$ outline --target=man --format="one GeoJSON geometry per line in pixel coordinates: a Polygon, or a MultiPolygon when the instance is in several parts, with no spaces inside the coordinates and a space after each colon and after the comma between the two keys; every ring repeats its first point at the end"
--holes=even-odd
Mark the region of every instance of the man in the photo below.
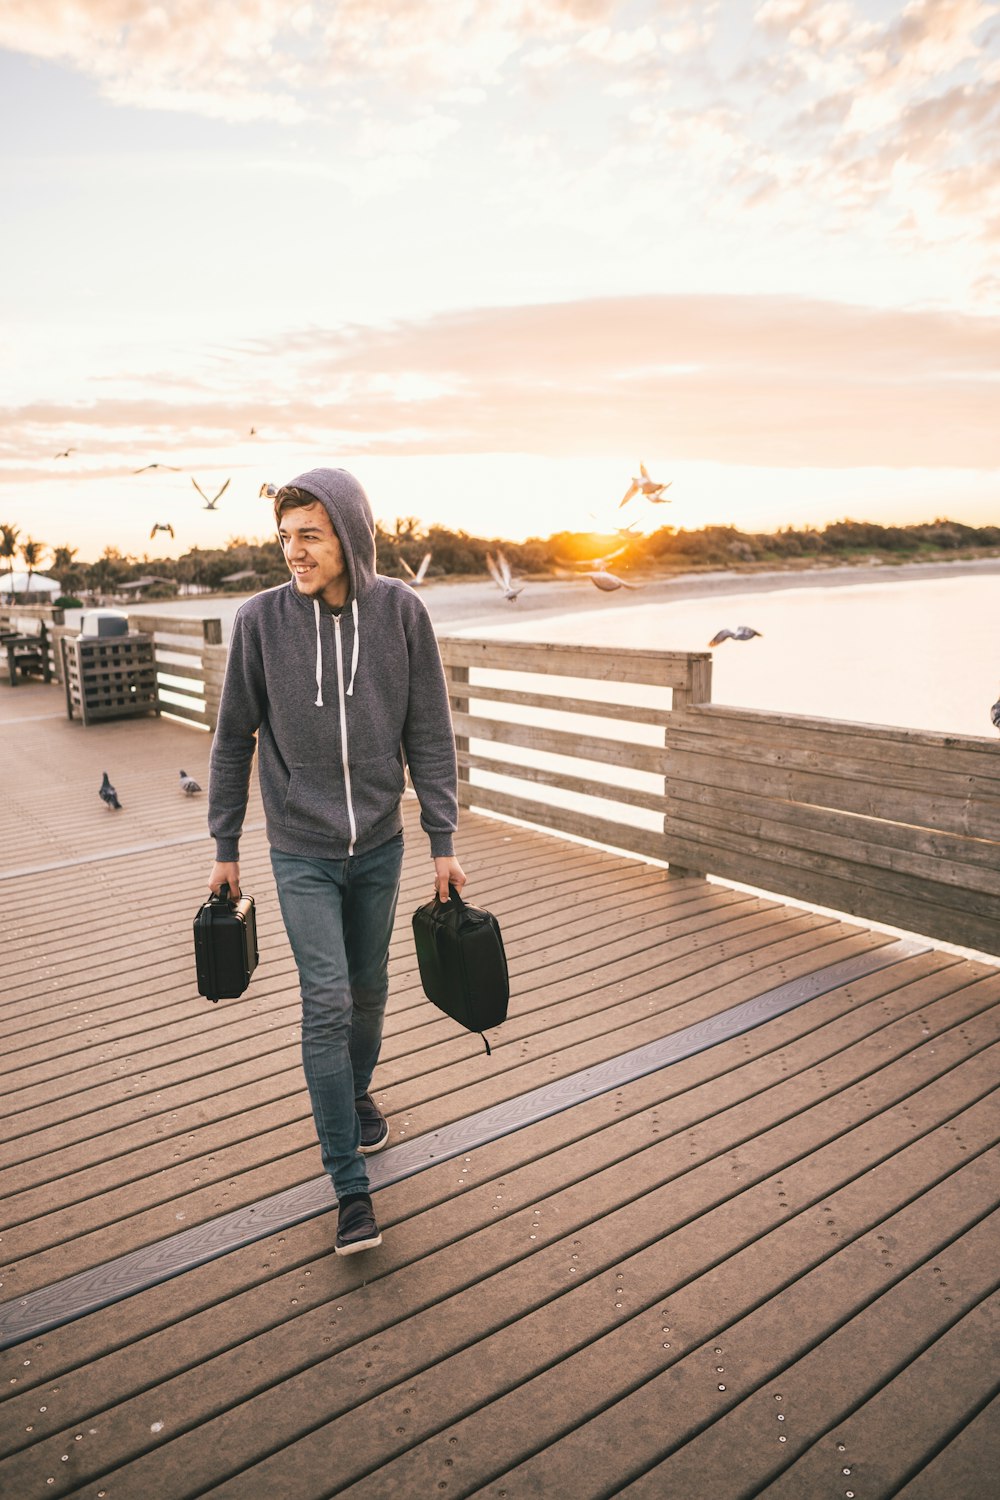
{"type": "Polygon", "coordinates": [[[214,892],[226,881],[233,896],[240,895],[239,846],[255,749],[279,903],[301,981],[303,1062],[322,1158],[340,1200],[335,1252],[349,1255],[381,1243],[363,1158],[388,1144],[388,1125],[368,1092],[379,1053],[388,986],[387,959],[401,875],[404,757],[418,798],[435,868],[435,888],[442,901],[466,882],[452,844],[457,821],[456,758],[447,691],[436,639],[422,602],[407,584],[375,573],[374,521],[362,486],[343,469],[316,469],[297,477],[274,496],[275,520],[291,580],[244,603],[235,620],[211,760],[208,822],[217,847],[209,884],[214,892]]]}

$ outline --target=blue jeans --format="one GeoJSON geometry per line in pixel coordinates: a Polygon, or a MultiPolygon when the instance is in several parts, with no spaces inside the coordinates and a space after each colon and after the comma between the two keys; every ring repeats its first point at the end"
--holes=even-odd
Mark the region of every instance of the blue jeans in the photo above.
{"type": "Polygon", "coordinates": [[[388,951],[398,896],[403,848],[402,833],[373,850],[346,860],[293,856],[271,849],[271,858],[282,915],[299,974],[302,1003],[302,1049],[303,1063],[324,1168],[331,1176],[338,1198],[369,1190],[364,1158],[359,1154],[360,1126],[353,1101],[368,1091],[380,1049],[388,988],[388,951]]]}

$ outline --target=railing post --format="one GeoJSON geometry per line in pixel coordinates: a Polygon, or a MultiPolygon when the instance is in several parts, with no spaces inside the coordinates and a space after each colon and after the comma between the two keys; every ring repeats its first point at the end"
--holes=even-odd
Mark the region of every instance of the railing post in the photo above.
{"type": "MultiPolygon", "coordinates": [[[[681,711],[694,705],[711,702],[712,660],[707,654],[699,653],[688,657],[685,686],[672,690],[672,711],[681,711]]],[[[679,865],[668,859],[668,875],[677,878],[704,878],[707,872],[679,865]]],[[[664,735],[665,747],[669,741],[670,729],[668,725],[664,735]]],[[[665,782],[665,794],[669,799],[670,791],[669,784],[665,782]]]]}
{"type": "MultiPolygon", "coordinates": [[[[459,711],[467,714],[469,710],[469,667],[448,665],[446,669],[450,705],[453,711],[459,711]]],[[[459,807],[467,807],[471,805],[471,778],[469,766],[462,761],[462,756],[468,754],[470,742],[468,736],[456,735],[455,742],[458,759],[458,784],[457,791],[459,807]]]]}
{"type": "Polygon", "coordinates": [[[228,652],[222,641],[222,628],[220,618],[203,619],[202,661],[205,707],[205,724],[213,731],[217,728],[219,708],[228,652]]]}

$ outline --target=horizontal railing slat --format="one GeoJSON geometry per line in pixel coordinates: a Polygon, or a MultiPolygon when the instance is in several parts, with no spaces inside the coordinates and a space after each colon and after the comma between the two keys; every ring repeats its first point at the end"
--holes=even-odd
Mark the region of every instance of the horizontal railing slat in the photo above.
{"type": "Polygon", "coordinates": [[[870,781],[859,783],[845,776],[833,776],[728,759],[720,756],[679,751],[670,744],[667,755],[667,780],[678,779],[728,787],[747,792],[861,814],[988,839],[1000,839],[1000,803],[973,802],[964,790],[951,797],[943,791],[918,797],[912,792],[870,781]]]}
{"type": "Polygon", "coordinates": [[[662,814],[666,806],[666,799],[663,793],[648,792],[606,781],[598,781],[538,767],[504,761],[462,750],[458,754],[459,765],[534,783],[558,788],[615,802],[636,806],[662,814]]]}
{"type": "Polygon", "coordinates": [[[663,835],[657,832],[634,827],[590,814],[582,814],[548,804],[514,796],[497,790],[466,784],[460,798],[463,806],[501,813],[522,821],[576,835],[597,843],[663,860],[665,856],[663,835]]]}
{"type": "Polygon", "coordinates": [[[454,727],[457,734],[465,737],[515,745],[549,753],[648,771],[663,775],[664,751],[662,747],[642,745],[529,725],[496,721],[460,712],[453,716],[454,727]]]}
{"type": "Polygon", "coordinates": [[[998,951],[997,921],[979,917],[942,902],[942,886],[931,887],[929,900],[905,899],[876,885],[859,886],[855,881],[812,870],[796,870],[784,861],[749,856],[744,849],[736,852],[715,844],[700,830],[696,838],[684,838],[675,833],[664,836],[670,864],[706,870],[718,877],[846,913],[991,954],[998,951]]]}
{"type": "Polygon", "coordinates": [[[672,778],[670,785],[670,803],[695,805],[686,815],[693,823],[704,814],[707,822],[727,821],[735,828],[741,818],[761,820],[780,830],[783,839],[834,837],[865,845],[877,861],[920,856],[924,869],[932,859],[941,879],[950,880],[948,870],[960,865],[968,881],[985,882],[992,889],[991,876],[1000,890],[1000,856],[994,843],[973,837],[814,806],[804,803],[753,795],[747,792],[672,778]]]}
{"type": "Polygon", "coordinates": [[[749,860],[759,858],[852,881],[860,888],[874,886],[905,899],[926,900],[936,898],[1000,924],[1000,893],[983,889],[979,878],[983,872],[951,866],[952,880],[941,879],[937,863],[910,861],[907,869],[878,857],[881,852],[860,841],[840,840],[841,850],[834,847],[837,841],[827,838],[817,840],[821,846],[780,836],[769,836],[766,825],[756,832],[730,815],[671,801],[665,819],[666,836],[691,839],[701,836],[712,842],[715,846],[744,853],[749,860]]]}
{"type": "Polygon", "coordinates": [[[940,769],[949,774],[962,770],[991,779],[1000,779],[1000,759],[995,738],[930,731],[780,713],[703,702],[679,711],[675,723],[676,730],[713,737],[721,733],[746,740],[797,748],[813,748],[863,759],[889,759],[900,764],[940,769]]]}
{"type": "Polygon", "coordinates": [[[495,671],[542,672],[555,675],[686,688],[690,685],[692,662],[710,664],[711,654],[616,648],[612,651],[598,646],[564,646],[551,644],[475,639],[442,638],[439,643],[445,665],[468,668],[485,667],[495,671]]]}
{"type": "Polygon", "coordinates": [[[758,740],[743,740],[730,733],[718,733],[709,740],[675,724],[670,731],[671,749],[677,753],[710,754],[729,763],[748,764],[778,771],[789,770],[845,778],[856,784],[868,784],[901,789],[917,797],[938,794],[944,785],[949,795],[994,804],[1000,811],[1000,780],[990,779],[953,767],[945,773],[941,768],[908,765],[893,759],[890,753],[877,754],[874,746],[870,757],[860,759],[823,746],[804,748],[787,745],[781,738],[768,744],[758,740]]]}
{"type": "Polygon", "coordinates": [[[454,704],[465,704],[471,699],[493,703],[532,707],[559,712],[593,716],[605,719],[662,727],[671,722],[674,711],[586,698],[571,698],[564,695],[526,692],[476,684],[462,684],[460,688],[450,687],[450,693],[454,704]]]}

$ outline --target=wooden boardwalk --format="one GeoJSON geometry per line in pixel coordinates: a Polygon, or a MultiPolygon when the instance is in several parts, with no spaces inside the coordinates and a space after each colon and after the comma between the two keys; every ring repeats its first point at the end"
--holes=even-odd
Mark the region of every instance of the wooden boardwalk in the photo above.
{"type": "MultiPolygon", "coordinates": [[[[996,1365],[1000,971],[927,946],[745,1030],[594,1095],[572,1095],[577,1077],[633,1050],[723,1023],[736,1007],[842,965],[896,954],[888,935],[476,814],[464,814],[459,848],[474,899],[502,920],[513,978],[510,1020],[493,1034],[493,1058],[421,997],[408,915],[429,893],[429,861],[409,803],[411,828],[391,963],[392,996],[375,1092],[390,1117],[394,1151],[462,1127],[492,1109],[563,1090],[554,1112],[378,1188],[383,1247],[347,1261],[332,1255],[333,1216],[324,1212],[11,1345],[1,1355],[0,1492],[17,1500],[73,1494],[110,1500],[266,1500],[582,1497],[950,1500],[985,1496],[1000,1463],[996,1365]]],[[[203,801],[179,794],[179,768],[206,782],[209,736],[163,718],[82,725],[64,719],[61,687],[0,688],[4,942],[0,1112],[1,1315],[45,1305],[63,1283],[317,1179],[319,1164],[299,1061],[296,976],[278,916],[258,806],[251,807],[242,873],[258,902],[262,963],[244,998],[211,1006],[194,990],[190,923],[212,861],[203,801]],[[109,814],[95,794],[106,768],[124,807],[109,814]]]]}

